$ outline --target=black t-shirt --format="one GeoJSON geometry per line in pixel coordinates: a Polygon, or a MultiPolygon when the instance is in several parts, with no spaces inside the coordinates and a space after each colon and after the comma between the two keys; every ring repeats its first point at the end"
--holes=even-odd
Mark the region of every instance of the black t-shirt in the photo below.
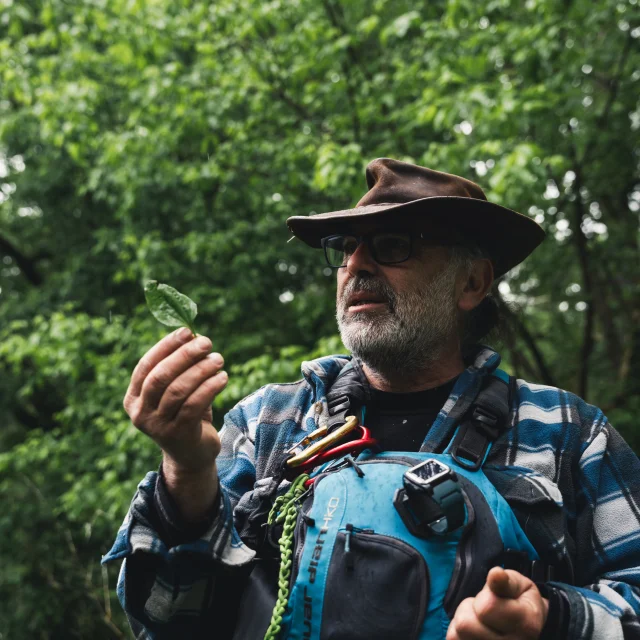
{"type": "Polygon", "coordinates": [[[456,377],[438,388],[409,393],[393,393],[371,389],[372,398],[365,410],[363,425],[368,428],[382,450],[395,451],[418,451],[436,417],[446,401],[456,381],[456,377]]]}

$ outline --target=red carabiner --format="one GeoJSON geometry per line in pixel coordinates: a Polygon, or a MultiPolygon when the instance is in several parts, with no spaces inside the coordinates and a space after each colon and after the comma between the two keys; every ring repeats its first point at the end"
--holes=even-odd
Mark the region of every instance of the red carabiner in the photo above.
{"type": "MultiPolygon", "coordinates": [[[[321,452],[311,457],[301,465],[290,470],[292,472],[296,472],[287,475],[288,479],[298,476],[299,474],[308,472],[317,467],[329,461],[334,460],[349,454],[356,455],[365,449],[370,448],[376,445],[377,441],[371,437],[370,432],[366,427],[359,425],[360,435],[358,439],[346,442],[338,445],[332,448],[321,452]]],[[[311,485],[313,481],[311,478],[304,486],[311,485]]]]}

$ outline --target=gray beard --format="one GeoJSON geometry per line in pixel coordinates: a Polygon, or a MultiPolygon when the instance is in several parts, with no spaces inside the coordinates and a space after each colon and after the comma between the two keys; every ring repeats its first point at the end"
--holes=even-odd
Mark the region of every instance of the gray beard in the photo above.
{"type": "Polygon", "coordinates": [[[336,317],[342,341],[347,348],[373,371],[389,379],[403,378],[432,368],[450,344],[452,336],[458,332],[458,315],[455,297],[456,263],[450,263],[430,282],[414,290],[398,294],[382,281],[371,278],[354,277],[345,288],[342,298],[338,300],[336,317]],[[346,301],[354,291],[364,291],[380,295],[389,303],[386,309],[348,314],[346,301]]]}

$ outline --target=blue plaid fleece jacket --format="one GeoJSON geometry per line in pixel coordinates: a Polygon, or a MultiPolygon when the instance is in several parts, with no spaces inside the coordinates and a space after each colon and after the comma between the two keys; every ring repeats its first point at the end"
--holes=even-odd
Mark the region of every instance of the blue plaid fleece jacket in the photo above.
{"type": "MultiPolygon", "coordinates": [[[[510,505],[543,561],[571,569],[574,583],[553,582],[541,585],[542,593],[560,603],[563,613],[562,635],[571,640],[640,638],[640,461],[598,408],[563,390],[518,380],[510,416],[511,428],[494,444],[483,470],[510,505]]],[[[137,639],[208,638],[215,640],[221,613],[210,614],[231,568],[249,564],[256,554],[239,537],[248,515],[268,487],[286,449],[328,418],[326,392],[350,358],[346,356],[329,356],[302,364],[303,379],[295,383],[266,385],[240,402],[225,417],[218,463],[222,502],[207,531],[198,540],[171,547],[161,533],[154,494],[159,474],[150,471],[140,484],[113,546],[102,562],[123,558],[117,593],[137,639]]],[[[455,405],[455,414],[473,401],[484,377],[497,367],[501,357],[489,348],[482,348],[459,378],[428,433],[420,451],[441,451],[450,440],[454,426],[450,413],[455,405]]]]}

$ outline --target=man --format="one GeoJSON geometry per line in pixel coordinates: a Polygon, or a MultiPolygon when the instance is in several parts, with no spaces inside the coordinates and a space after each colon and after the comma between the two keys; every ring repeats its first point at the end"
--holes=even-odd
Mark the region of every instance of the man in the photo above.
{"type": "MultiPolygon", "coordinates": [[[[489,202],[477,185],[459,177],[388,159],[378,159],[367,167],[368,192],[354,209],[287,220],[292,232],[312,247],[323,247],[328,263],[337,270],[337,319],[342,339],[354,357],[331,356],[303,364],[303,380],[291,384],[267,385],[238,404],[226,417],[220,435],[211,424],[211,402],[227,383],[221,354],[211,353],[211,341],[182,329],[166,337],[143,356],[134,372],[123,404],[135,425],[162,447],[163,459],[159,474],[149,473],[140,485],[114,546],[103,561],[125,557],[117,591],[137,638],[181,638],[264,637],[248,634],[247,611],[259,619],[275,602],[248,588],[244,569],[254,567],[263,500],[273,496],[274,481],[291,446],[331,419],[326,395],[348,378],[345,372],[360,372],[367,396],[365,422],[384,451],[442,452],[451,441],[462,415],[499,364],[499,356],[488,347],[469,347],[492,327],[493,308],[487,295],[493,280],[523,260],[543,240],[544,232],[531,219],[489,202]],[[236,621],[236,612],[243,597],[244,608],[236,621]]],[[[497,567],[489,570],[484,587],[458,605],[446,635],[447,640],[514,638],[640,638],[640,462],[598,409],[567,392],[517,380],[507,424],[482,461],[487,477],[513,510],[540,559],[563,579],[555,581],[497,567]]]]}

